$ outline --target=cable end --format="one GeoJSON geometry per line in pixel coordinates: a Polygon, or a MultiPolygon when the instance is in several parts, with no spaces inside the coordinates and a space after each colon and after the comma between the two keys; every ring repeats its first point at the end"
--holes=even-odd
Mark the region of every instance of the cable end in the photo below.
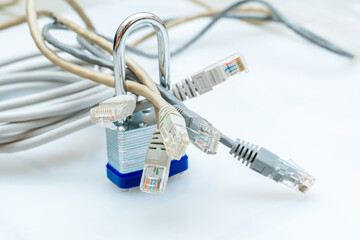
{"type": "Polygon", "coordinates": [[[166,148],[167,154],[172,158],[179,161],[184,154],[187,147],[190,141],[186,128],[186,124],[183,117],[180,114],[173,106],[167,105],[161,109],[159,113],[160,123],[160,133],[164,141],[163,142],[166,148]]]}
{"type": "Polygon", "coordinates": [[[115,97],[114,97],[100,103],[99,106],[95,107],[90,110],[91,121],[102,127],[113,129],[117,127],[112,123],[119,121],[124,118],[130,116],[133,112],[136,106],[136,95],[120,95],[115,97]]]}
{"type": "Polygon", "coordinates": [[[173,85],[172,89],[174,94],[179,100],[184,101],[188,98],[193,98],[203,94],[212,90],[216,86],[221,84],[226,81],[232,80],[245,74],[249,71],[245,59],[238,52],[208,67],[173,85]]]}
{"type": "Polygon", "coordinates": [[[251,164],[249,168],[263,175],[268,177],[277,182],[283,183],[285,185],[300,192],[304,193],[308,191],[312,187],[316,180],[313,176],[308,173],[291,160],[287,161],[281,158],[269,151],[263,148],[260,148],[255,158],[251,164]]]}
{"type": "Polygon", "coordinates": [[[147,193],[160,194],[164,193],[165,191],[168,179],[170,166],[171,161],[168,156],[159,130],[156,130],[154,133],[146,154],[145,163],[140,185],[140,190],[147,193]]]}

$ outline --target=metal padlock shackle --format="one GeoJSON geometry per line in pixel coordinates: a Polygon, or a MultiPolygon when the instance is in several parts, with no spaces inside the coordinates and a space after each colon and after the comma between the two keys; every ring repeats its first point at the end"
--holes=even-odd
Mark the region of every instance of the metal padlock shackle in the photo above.
{"type": "Polygon", "coordinates": [[[169,39],[167,30],[165,25],[161,19],[155,15],[151,13],[141,12],[142,13],[137,13],[130,16],[123,21],[118,28],[115,35],[113,49],[114,76],[115,82],[115,89],[116,95],[126,94],[125,84],[126,76],[125,51],[126,45],[126,41],[131,32],[137,27],[145,25],[153,26],[152,27],[155,31],[157,36],[158,48],[159,72],[160,84],[167,89],[170,89],[170,73],[169,68],[170,62],[169,39]]]}

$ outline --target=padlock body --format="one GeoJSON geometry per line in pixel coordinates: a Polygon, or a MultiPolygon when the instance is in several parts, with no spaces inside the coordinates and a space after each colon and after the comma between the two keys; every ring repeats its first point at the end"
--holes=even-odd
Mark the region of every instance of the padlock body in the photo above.
{"type": "MultiPolygon", "coordinates": [[[[131,116],[126,123],[126,128],[110,129],[106,129],[107,155],[108,159],[107,170],[107,176],[114,184],[123,189],[126,189],[139,186],[145,162],[146,153],[154,131],[156,130],[156,122],[153,108],[138,112],[131,116]]],[[[170,167],[170,172],[169,177],[188,169],[188,158],[185,154],[180,161],[172,160],[170,167]]]]}

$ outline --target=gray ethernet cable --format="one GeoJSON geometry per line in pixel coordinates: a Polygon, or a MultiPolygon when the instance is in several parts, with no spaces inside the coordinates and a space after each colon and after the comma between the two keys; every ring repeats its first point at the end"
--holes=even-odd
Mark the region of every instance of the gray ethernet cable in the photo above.
{"type": "Polygon", "coordinates": [[[316,179],[299,166],[292,162],[283,159],[266,149],[238,139],[235,142],[228,137],[221,133],[215,128],[204,118],[190,110],[169,92],[160,86],[158,88],[165,100],[174,105],[181,115],[184,117],[189,134],[189,136],[193,144],[206,153],[216,153],[216,145],[218,142],[217,133],[220,133],[220,142],[231,149],[230,153],[236,158],[247,166],[251,169],[277,182],[281,182],[285,185],[304,193],[314,184],[316,179]],[[211,129],[212,132],[217,134],[209,135],[207,144],[197,144],[194,140],[197,135],[191,133],[204,131],[201,129],[211,129]]]}
{"type": "Polygon", "coordinates": [[[151,193],[164,193],[166,187],[169,174],[171,160],[167,154],[165,147],[163,143],[163,139],[161,135],[159,130],[155,130],[153,134],[152,139],[148,148],[146,155],[144,169],[141,180],[140,186],[140,190],[144,192],[151,193]]]}
{"type": "Polygon", "coordinates": [[[235,158],[237,157],[239,161],[242,160],[242,163],[249,167],[251,169],[277,182],[280,182],[286,185],[299,191],[304,193],[314,184],[316,179],[299,166],[292,162],[286,161],[270,151],[266,149],[244,141],[237,139],[232,145],[231,149],[230,154],[233,154],[235,158]]]}
{"type": "Polygon", "coordinates": [[[215,128],[208,121],[192,111],[183,106],[177,105],[173,105],[183,117],[184,117],[189,137],[192,143],[202,151],[208,154],[216,154],[220,139],[221,133],[215,128]]]}
{"type": "Polygon", "coordinates": [[[221,84],[226,81],[239,77],[248,72],[247,64],[242,56],[238,53],[236,53],[198,72],[193,74],[185,79],[175,84],[173,84],[172,89],[173,93],[180,101],[184,101],[188,98],[193,98],[203,94],[212,90],[216,86],[221,84]]]}

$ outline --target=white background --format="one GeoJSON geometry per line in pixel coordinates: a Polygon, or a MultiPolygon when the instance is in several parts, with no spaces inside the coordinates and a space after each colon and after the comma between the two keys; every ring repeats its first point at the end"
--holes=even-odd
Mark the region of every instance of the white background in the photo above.
{"type": "MultiPolygon", "coordinates": [[[[275,25],[257,26],[234,20],[222,20],[200,40],[183,53],[171,59],[171,77],[174,82],[235,52],[241,52],[246,58],[250,69],[250,73],[194,100],[186,102],[189,107],[204,116],[219,129],[234,139],[241,138],[263,146],[285,158],[291,158],[317,178],[317,182],[307,194],[303,195],[261,176],[242,165],[229,155],[227,148],[220,146],[218,155],[208,157],[191,145],[188,149],[189,170],[183,174],[170,179],[165,195],[151,195],[143,193],[136,189],[124,193],[106,178],[106,152],[104,129],[92,127],[33,150],[15,154],[0,155],[0,239],[305,239],[359,239],[359,182],[360,88],[360,63],[335,55],[309,43],[284,28],[275,25]]],[[[91,5],[87,10],[100,32],[112,36],[120,23],[126,16],[139,11],[150,11],[162,17],[189,15],[202,9],[186,1],[143,1],[108,2],[103,5],[91,5]]],[[[29,35],[28,28],[24,25],[0,33],[1,60],[13,55],[37,50],[29,35]]],[[[209,20],[203,19],[182,26],[170,31],[171,45],[174,48],[184,42],[209,20]]],[[[157,61],[136,57],[153,76],[157,76],[157,61]]],[[[141,45],[146,51],[155,51],[153,40],[141,45]]],[[[75,14],[66,14],[70,18],[79,21],[75,14]]],[[[360,36],[349,34],[345,38],[352,39],[360,36]]],[[[328,14],[329,21],[334,21],[334,15],[328,14]]]]}

